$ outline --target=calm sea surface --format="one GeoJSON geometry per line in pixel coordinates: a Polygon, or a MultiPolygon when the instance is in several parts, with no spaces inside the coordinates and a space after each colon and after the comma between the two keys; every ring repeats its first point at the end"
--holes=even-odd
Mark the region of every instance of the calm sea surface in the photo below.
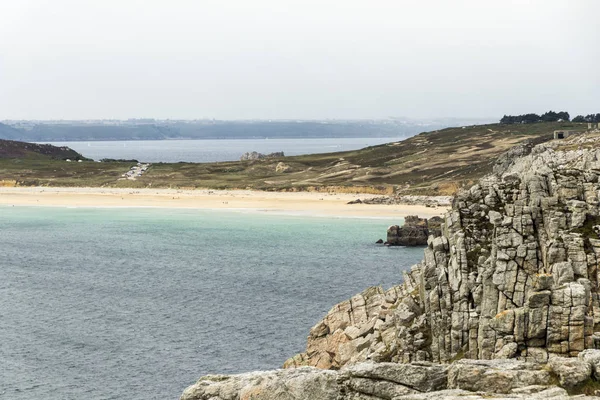
{"type": "Polygon", "coordinates": [[[262,139],[212,140],[170,140],[148,141],[105,141],[83,142],[47,142],[59,146],[67,146],[81,153],[83,156],[97,160],[104,158],[123,159],[134,159],[147,162],[209,162],[232,161],[238,160],[243,153],[254,151],[265,154],[282,151],[289,156],[296,155],[333,152],[359,149],[369,146],[397,141],[403,139],[389,138],[325,138],[321,139],[262,139]]]}
{"type": "Polygon", "coordinates": [[[200,210],[0,207],[0,398],[15,400],[44,399],[177,399],[184,388],[206,373],[231,373],[280,367],[286,358],[304,349],[307,332],[333,305],[373,285],[391,286],[400,282],[402,270],[422,259],[421,248],[384,248],[373,244],[395,220],[315,218],[252,213],[200,210]]]}

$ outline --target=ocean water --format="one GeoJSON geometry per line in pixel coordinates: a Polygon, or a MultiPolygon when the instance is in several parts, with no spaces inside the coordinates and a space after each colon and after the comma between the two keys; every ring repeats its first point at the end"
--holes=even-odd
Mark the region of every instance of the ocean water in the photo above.
{"type": "Polygon", "coordinates": [[[0,398],[13,400],[30,399],[177,399],[184,389],[206,373],[232,373],[280,367],[287,357],[304,350],[308,330],[335,304],[373,285],[391,286],[401,281],[401,271],[423,258],[421,248],[387,248],[373,243],[384,235],[388,225],[402,221],[381,219],[347,219],[204,210],[0,207],[0,398]]]}
{"type": "Polygon", "coordinates": [[[160,140],[138,141],[103,141],[81,142],[46,142],[58,146],[67,146],[77,151],[87,158],[98,160],[103,158],[124,159],[134,159],[147,162],[208,162],[237,161],[246,152],[256,151],[265,154],[282,151],[288,156],[310,154],[335,152],[359,149],[370,146],[402,140],[397,138],[312,138],[308,139],[236,139],[206,140],[160,140]]]}

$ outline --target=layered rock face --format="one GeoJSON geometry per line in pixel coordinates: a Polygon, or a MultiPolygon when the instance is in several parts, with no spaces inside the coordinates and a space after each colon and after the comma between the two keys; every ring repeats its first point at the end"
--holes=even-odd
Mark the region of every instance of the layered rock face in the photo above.
{"type": "Polygon", "coordinates": [[[578,136],[561,142],[535,146],[524,145],[514,150],[497,165],[494,172],[469,189],[456,196],[452,209],[445,217],[439,237],[430,236],[423,261],[404,274],[404,283],[385,292],[372,288],[336,306],[309,333],[307,351],[288,360],[285,367],[308,365],[323,368],[340,368],[346,364],[368,360],[401,362],[430,361],[445,363],[462,358],[486,360],[512,358],[545,363],[551,355],[576,356],[580,351],[600,346],[600,325],[598,260],[600,256],[599,228],[600,152],[597,137],[578,136]]]}

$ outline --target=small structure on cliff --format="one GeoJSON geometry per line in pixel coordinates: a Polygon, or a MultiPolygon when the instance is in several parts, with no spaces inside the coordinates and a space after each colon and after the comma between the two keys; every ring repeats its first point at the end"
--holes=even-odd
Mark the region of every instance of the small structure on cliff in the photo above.
{"type": "Polygon", "coordinates": [[[417,216],[406,216],[404,225],[401,226],[397,225],[390,226],[387,231],[387,238],[386,245],[395,246],[422,246],[427,245],[428,236],[432,235],[436,237],[441,235],[441,225],[444,220],[440,217],[433,217],[429,219],[421,218],[417,216]]]}
{"type": "Polygon", "coordinates": [[[571,135],[579,133],[578,131],[568,130],[558,130],[554,131],[554,139],[565,139],[571,135]]]}

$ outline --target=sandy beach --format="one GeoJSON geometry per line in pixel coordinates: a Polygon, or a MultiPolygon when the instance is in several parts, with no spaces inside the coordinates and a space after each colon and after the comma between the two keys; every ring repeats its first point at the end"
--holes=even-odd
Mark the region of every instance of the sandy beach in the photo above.
{"type": "Polygon", "coordinates": [[[375,197],[372,195],[364,194],[298,192],[270,192],[243,190],[186,190],[164,189],[82,188],[17,187],[0,187],[0,206],[42,206],[65,207],[149,207],[172,208],[224,209],[320,216],[385,218],[412,215],[427,217],[443,215],[447,207],[427,207],[420,205],[385,205],[347,204],[349,201],[375,197]]]}

